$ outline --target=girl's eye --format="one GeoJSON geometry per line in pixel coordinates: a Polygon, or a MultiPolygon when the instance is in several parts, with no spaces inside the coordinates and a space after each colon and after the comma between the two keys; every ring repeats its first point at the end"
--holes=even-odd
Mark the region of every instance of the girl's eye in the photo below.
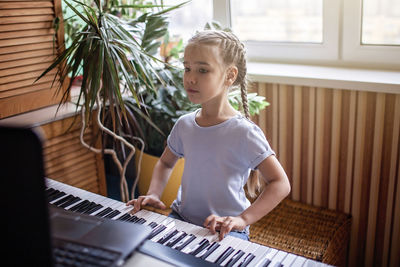
{"type": "Polygon", "coordinates": [[[202,73],[206,73],[209,71],[205,69],[199,69],[199,72],[202,73]]]}
{"type": "Polygon", "coordinates": [[[184,72],[186,72],[190,71],[190,68],[186,67],[184,68],[184,72]]]}

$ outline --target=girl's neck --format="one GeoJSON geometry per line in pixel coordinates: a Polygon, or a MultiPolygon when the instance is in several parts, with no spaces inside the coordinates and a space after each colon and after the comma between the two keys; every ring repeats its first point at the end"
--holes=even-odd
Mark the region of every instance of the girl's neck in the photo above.
{"type": "Polygon", "coordinates": [[[201,111],[196,114],[196,122],[201,126],[205,126],[203,127],[216,125],[225,121],[238,114],[238,113],[228,102],[223,105],[217,106],[202,105],[201,111]]]}

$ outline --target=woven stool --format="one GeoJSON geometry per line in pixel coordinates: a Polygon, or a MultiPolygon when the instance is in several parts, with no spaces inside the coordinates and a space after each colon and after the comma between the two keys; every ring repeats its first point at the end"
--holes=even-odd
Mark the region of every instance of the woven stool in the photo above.
{"type": "Polygon", "coordinates": [[[348,244],[350,235],[351,219],[350,215],[328,209],[320,208],[287,199],[286,199],[267,215],[257,222],[250,226],[250,241],[298,255],[332,265],[339,266],[345,266],[346,262],[348,244]]]}

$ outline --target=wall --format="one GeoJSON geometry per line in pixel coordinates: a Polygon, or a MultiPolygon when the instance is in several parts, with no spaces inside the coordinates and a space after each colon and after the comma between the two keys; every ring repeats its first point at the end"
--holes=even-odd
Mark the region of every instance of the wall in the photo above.
{"type": "Polygon", "coordinates": [[[289,176],[292,186],[291,198],[303,202],[346,212],[352,214],[352,227],[348,266],[399,266],[400,238],[400,183],[399,179],[400,167],[399,159],[400,151],[399,139],[400,133],[400,94],[384,93],[279,84],[263,83],[255,83],[255,89],[272,104],[255,119],[264,131],[268,139],[289,176]]]}
{"type": "Polygon", "coordinates": [[[8,1],[0,0],[0,119],[14,115],[48,106],[58,103],[63,95],[64,89],[57,95],[56,90],[59,85],[58,78],[55,78],[55,71],[48,74],[38,81],[35,81],[44,70],[49,67],[59,49],[63,49],[64,35],[61,8],[61,0],[23,1],[18,0],[14,1],[8,1]],[[55,31],[53,23],[57,17],[60,24],[58,33],[55,31]]]}

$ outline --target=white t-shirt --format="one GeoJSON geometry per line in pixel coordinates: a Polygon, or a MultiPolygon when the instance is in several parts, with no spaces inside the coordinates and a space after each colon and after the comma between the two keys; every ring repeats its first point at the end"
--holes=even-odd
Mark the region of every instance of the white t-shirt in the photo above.
{"type": "Polygon", "coordinates": [[[198,111],[194,111],[179,118],[168,137],[167,142],[169,149],[179,157],[185,157],[185,162],[181,185],[178,191],[177,197],[171,205],[172,209],[188,222],[198,225],[202,225],[205,219],[212,214],[220,216],[237,216],[251,205],[245,195],[244,187],[248,178],[251,169],[255,169],[267,157],[274,154],[261,129],[255,124],[239,114],[217,125],[206,127],[201,127],[196,123],[195,116],[198,111]]]}

